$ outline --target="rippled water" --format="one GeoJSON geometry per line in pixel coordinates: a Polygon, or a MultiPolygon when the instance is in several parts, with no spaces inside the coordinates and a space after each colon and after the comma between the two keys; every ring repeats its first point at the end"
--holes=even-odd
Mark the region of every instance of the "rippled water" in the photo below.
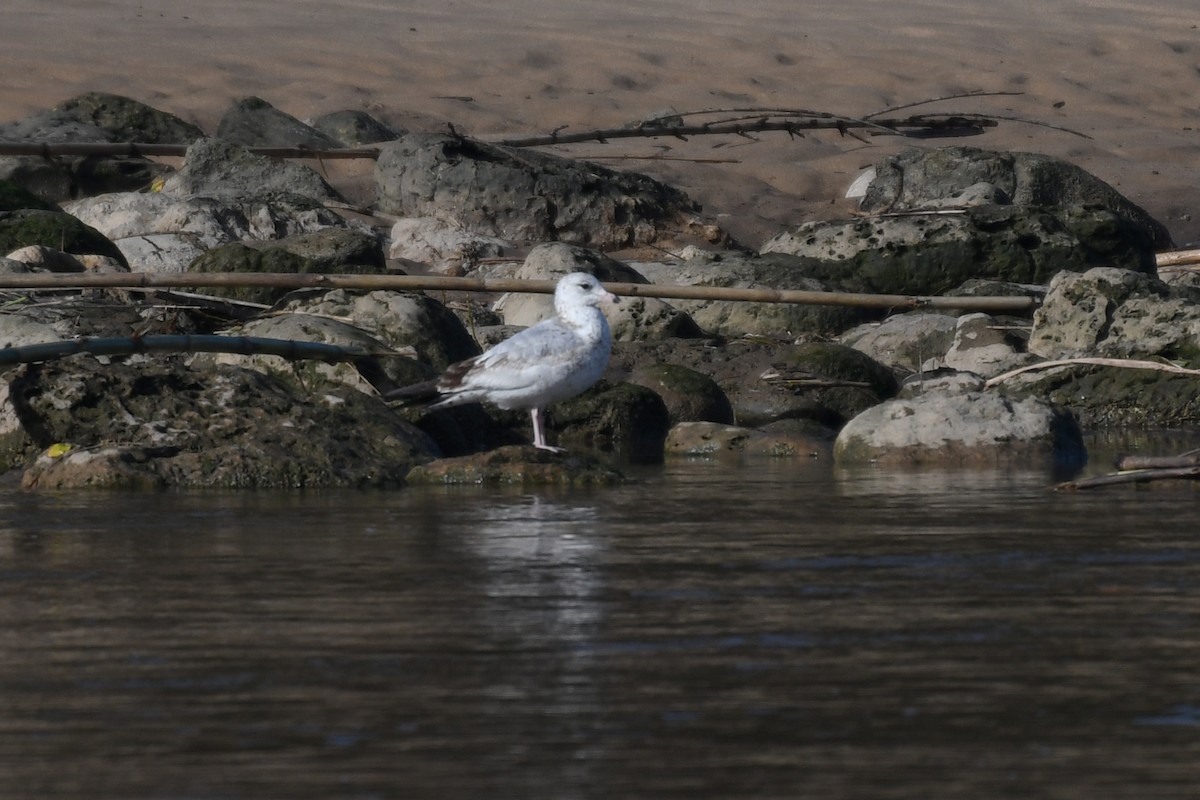
{"type": "Polygon", "coordinates": [[[0,495],[0,798],[978,798],[1193,798],[1200,786],[1200,495],[1187,488],[1054,494],[1047,472],[832,472],[823,464],[762,461],[740,465],[683,462],[642,470],[635,485],[615,489],[532,493],[474,488],[405,490],[393,493],[0,495]]]}

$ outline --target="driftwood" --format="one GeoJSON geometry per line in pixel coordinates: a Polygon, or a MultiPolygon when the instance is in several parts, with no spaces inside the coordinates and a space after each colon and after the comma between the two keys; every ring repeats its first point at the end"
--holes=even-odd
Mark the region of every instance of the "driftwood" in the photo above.
{"type": "Polygon", "coordinates": [[[1122,455],[1117,458],[1115,465],[1118,470],[1159,469],[1167,469],[1200,466],[1200,450],[1194,450],[1173,456],[1156,456],[1122,455]]]}
{"type": "Polygon", "coordinates": [[[151,335],[129,337],[81,338],[14,347],[0,348],[0,366],[48,361],[83,353],[98,356],[120,356],[148,352],[208,352],[247,355],[256,354],[275,355],[290,360],[354,361],[373,356],[396,354],[388,351],[377,352],[322,343],[261,337],[240,337],[213,335],[151,335]]]}
{"type": "MultiPolygon", "coordinates": [[[[431,290],[436,291],[553,293],[557,282],[548,280],[480,279],[439,276],[385,275],[338,275],[307,273],[227,273],[150,273],[60,274],[33,273],[0,275],[0,290],[59,290],[97,288],[271,287],[291,290],[309,288],[383,290],[431,290]]],[[[1001,312],[1031,311],[1038,304],[1034,298],[997,296],[973,297],[916,296],[756,288],[743,288],[653,284],[613,283],[605,287],[621,296],[840,306],[909,310],[916,309],[946,308],[1001,312]]]]}
{"type": "Polygon", "coordinates": [[[1060,490],[1083,490],[1118,485],[1148,483],[1153,481],[1187,479],[1191,480],[1200,479],[1200,466],[1131,470],[1061,483],[1055,489],[1060,490]]]}
{"type": "Polygon", "coordinates": [[[1080,357],[1042,362],[1018,368],[993,377],[985,383],[985,388],[991,388],[1018,375],[1033,371],[1077,365],[1100,366],[1161,371],[1176,374],[1200,376],[1200,370],[1181,367],[1173,364],[1146,360],[1092,357],[1080,357]]]}
{"type": "Polygon", "coordinates": [[[1157,267],[1161,269],[1165,268],[1188,267],[1200,266],[1200,250],[1194,250],[1175,251],[1157,254],[1155,258],[1157,267]]]}

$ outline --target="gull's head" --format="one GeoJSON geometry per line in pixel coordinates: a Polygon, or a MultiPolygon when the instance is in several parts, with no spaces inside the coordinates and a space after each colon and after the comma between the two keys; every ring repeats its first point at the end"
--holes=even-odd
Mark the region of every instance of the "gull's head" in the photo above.
{"type": "Polygon", "coordinates": [[[560,279],[556,287],[555,296],[555,309],[561,314],[571,309],[591,306],[599,308],[604,305],[614,305],[619,303],[619,298],[607,291],[596,277],[587,273],[578,272],[567,275],[560,279]]]}

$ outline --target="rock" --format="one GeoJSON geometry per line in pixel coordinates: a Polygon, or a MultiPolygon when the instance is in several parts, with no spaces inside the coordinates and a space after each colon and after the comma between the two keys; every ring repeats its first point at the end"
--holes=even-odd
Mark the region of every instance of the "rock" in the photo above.
{"type": "Polygon", "coordinates": [[[47,211],[60,211],[59,207],[41,198],[18,183],[0,179],[0,212],[8,212],[26,209],[33,209],[47,211]]]}
{"type": "Polygon", "coordinates": [[[238,101],[226,111],[219,123],[216,136],[220,139],[247,147],[304,147],[321,150],[337,149],[342,146],[338,140],[275,108],[267,102],[257,97],[247,97],[238,101]]]}
{"type": "MultiPolygon", "coordinates": [[[[0,127],[0,139],[46,142],[103,142],[188,143],[202,136],[200,129],[175,116],[122,96],[92,92],[73,98],[46,112],[0,127]]],[[[65,156],[50,161],[33,157],[0,158],[0,175],[20,184],[44,199],[59,202],[84,195],[140,189],[172,171],[170,167],[141,157],[115,156],[65,156]]]]}
{"type": "MultiPolygon", "coordinates": [[[[374,266],[354,263],[336,264],[331,262],[323,263],[296,253],[287,247],[271,242],[251,245],[236,243],[219,246],[205,252],[189,265],[188,271],[198,273],[238,272],[243,273],[281,273],[304,274],[314,273],[369,274],[376,272],[374,266]]],[[[202,293],[249,302],[268,304],[274,303],[288,293],[287,289],[264,286],[258,287],[247,286],[243,287],[205,287],[202,293]]]]}
{"type": "MultiPolygon", "coordinates": [[[[356,363],[343,361],[330,363],[317,360],[290,361],[282,357],[270,355],[208,354],[201,353],[192,358],[191,365],[230,364],[271,374],[283,381],[295,383],[297,388],[310,391],[322,385],[343,385],[371,395],[378,395],[377,389],[356,363]]],[[[290,313],[251,320],[231,330],[223,331],[223,335],[273,338],[297,341],[325,343],[347,348],[359,348],[369,352],[381,353],[390,349],[386,345],[357,327],[337,319],[300,313],[290,313]]],[[[424,378],[425,374],[403,369],[402,365],[396,369],[389,388],[413,378],[414,383],[424,378]]],[[[390,358],[373,361],[375,369],[384,370],[384,366],[410,362],[416,353],[410,350],[406,359],[390,358]]]]}
{"type": "Polygon", "coordinates": [[[393,414],[381,401],[351,390],[328,390],[307,396],[262,373],[226,366],[204,371],[191,370],[174,361],[155,360],[133,366],[122,364],[100,365],[90,358],[23,366],[6,374],[10,402],[27,436],[39,449],[62,443],[92,451],[89,457],[76,456],[63,461],[38,459],[25,474],[24,484],[33,488],[146,485],[243,488],[367,487],[400,485],[410,468],[437,453],[429,439],[393,414]]]}
{"type": "Polygon", "coordinates": [[[7,259],[20,262],[29,267],[29,271],[57,273],[81,273],[85,271],[84,265],[73,255],[42,245],[30,245],[18,249],[8,254],[7,259]]]}
{"type": "Polygon", "coordinates": [[[860,205],[861,210],[870,214],[950,206],[956,198],[970,203],[985,198],[991,202],[1045,208],[1096,206],[1107,209],[1145,233],[1155,251],[1173,249],[1169,233],[1164,226],[1105,182],[1072,164],[1046,155],[1016,152],[994,152],[961,145],[935,149],[909,148],[875,166],[875,174],[860,205]]]}
{"type": "Polygon", "coordinates": [[[617,450],[634,462],[656,462],[662,459],[663,445],[670,424],[668,411],[661,397],[647,388],[626,383],[613,384],[603,380],[581,395],[549,407],[550,430],[558,433],[558,444],[569,447],[587,447],[617,450]]]}
{"type": "MultiPolygon", "coordinates": [[[[172,273],[184,272],[197,257],[209,249],[234,242],[283,239],[333,228],[345,229],[346,223],[333,212],[306,202],[294,202],[285,198],[267,199],[249,199],[182,196],[160,193],[119,193],[78,200],[64,205],[65,210],[111,239],[137,271],[172,273]]],[[[378,264],[380,255],[373,254],[370,259],[378,264]]],[[[360,231],[355,238],[362,240],[365,235],[360,231]]]]}
{"type": "Polygon", "coordinates": [[[613,485],[625,482],[624,476],[589,454],[555,453],[526,445],[503,447],[483,453],[453,458],[441,459],[414,467],[407,475],[407,482],[414,485],[483,484],[534,486],[572,486],[613,485]]]}
{"type": "MultiPolygon", "coordinates": [[[[733,337],[752,335],[789,337],[827,337],[836,335],[861,322],[879,317],[881,312],[846,307],[766,303],[753,303],[719,300],[673,300],[670,305],[690,316],[699,328],[712,334],[733,337]]],[[[667,263],[639,262],[633,266],[652,283],[723,287],[787,289],[825,291],[829,285],[803,274],[803,261],[775,254],[758,256],[728,251],[715,253],[695,252],[684,261],[667,263]]]]}
{"type": "Polygon", "coordinates": [[[895,395],[898,385],[889,369],[852,348],[831,343],[807,343],[758,352],[756,359],[749,352],[734,365],[733,375],[742,370],[759,371],[755,380],[749,377],[733,380],[718,378],[734,406],[738,424],[759,427],[779,420],[798,418],[814,420],[836,430],[848,420],[871,406],[895,395]]]}
{"type": "Polygon", "coordinates": [[[357,292],[340,290],[295,293],[284,302],[279,310],[354,320],[356,326],[394,350],[412,349],[420,360],[438,374],[453,363],[478,355],[481,351],[457,317],[436,300],[423,294],[388,291],[357,292]]]}
{"type": "Polygon", "coordinates": [[[125,257],[116,246],[99,232],[67,213],[29,209],[0,213],[0,253],[7,253],[29,245],[41,245],[75,255],[100,255],[112,257],[123,266],[128,267],[125,257]]]}
{"type": "Polygon", "coordinates": [[[383,273],[388,269],[380,239],[370,229],[331,227],[292,234],[268,241],[246,242],[248,246],[261,250],[280,248],[313,263],[317,271],[342,274],[363,272],[368,274],[383,273]]]}
{"type": "Polygon", "coordinates": [[[391,259],[421,264],[435,273],[460,276],[471,270],[481,259],[502,257],[512,252],[512,244],[498,238],[471,233],[451,224],[429,217],[400,219],[391,228],[387,256],[391,259]]]}
{"type": "Polygon", "coordinates": [[[1082,274],[1062,273],[1053,280],[1043,304],[1034,315],[1034,324],[1028,347],[1031,352],[1049,360],[1087,355],[1118,358],[1162,356],[1200,366],[1200,310],[1195,293],[1188,289],[1172,289],[1158,279],[1132,271],[1098,267],[1082,274]]]}
{"type": "Polygon", "coordinates": [[[838,337],[837,342],[852,347],[886,366],[905,372],[917,372],[927,360],[944,356],[954,342],[957,318],[951,315],[929,312],[910,312],[891,316],[879,323],[866,323],[850,330],[838,337]]]}
{"type": "Polygon", "coordinates": [[[897,398],[872,407],[848,422],[838,435],[833,453],[840,464],[929,464],[962,465],[1024,464],[1035,460],[1082,461],[1085,451],[1079,426],[1070,415],[1037,398],[1013,400],[993,392],[948,393],[934,392],[911,398],[897,398]]]}
{"type": "Polygon", "coordinates": [[[636,368],[628,379],[630,383],[648,388],[660,396],[668,409],[670,425],[675,426],[683,422],[706,422],[730,424],[734,422],[733,408],[727,396],[713,379],[695,370],[676,364],[659,364],[636,368]]]}
{"type": "Polygon", "coordinates": [[[54,111],[59,118],[72,120],[81,124],[93,126],[105,132],[111,141],[165,144],[189,144],[204,137],[204,132],[198,127],[176,116],[127,97],[99,92],[88,92],[59,104],[54,111]]]}
{"type": "Polygon", "coordinates": [[[953,343],[943,358],[927,361],[926,368],[944,367],[977,374],[986,378],[1038,361],[1038,357],[1025,351],[1025,342],[1022,337],[1015,335],[987,314],[975,313],[958,317],[953,343]]]}
{"type": "Polygon", "coordinates": [[[322,115],[310,121],[312,128],[347,147],[352,147],[394,140],[403,135],[403,131],[397,130],[363,111],[343,110],[322,115]]]}
{"type": "MultiPolygon", "coordinates": [[[[648,283],[646,279],[632,268],[597,251],[578,246],[561,243],[548,243],[532,248],[521,266],[513,272],[512,278],[528,280],[556,280],[573,272],[587,272],[606,282],[648,283]]],[[[701,332],[688,315],[655,298],[626,298],[616,305],[604,308],[615,341],[631,341],[678,336],[685,337],[698,336],[701,332]]],[[[508,325],[529,326],[554,315],[553,295],[513,293],[502,296],[494,306],[508,325]]]]}
{"type": "Polygon", "coordinates": [[[827,457],[831,451],[831,442],[826,436],[816,435],[777,434],[754,429],[712,422],[681,422],[670,429],[665,445],[665,455],[680,457],[714,457],[731,454],[779,457],[799,457],[818,458],[827,457]]]}
{"type": "Polygon", "coordinates": [[[177,196],[202,195],[221,198],[260,199],[286,197],[293,206],[305,201],[309,208],[319,208],[322,202],[344,202],[343,198],[316,172],[295,162],[254,155],[244,148],[223,139],[201,139],[188,148],[182,168],[166,182],[163,191],[177,196]]]}
{"type": "Polygon", "coordinates": [[[774,237],[763,246],[762,253],[786,253],[802,259],[795,274],[819,280],[838,291],[910,295],[940,295],[975,277],[1021,283],[1045,283],[1062,270],[1082,271],[1095,266],[1114,266],[1154,274],[1154,240],[1149,234],[1114,212],[1098,207],[1069,207],[1054,212],[1023,206],[980,206],[965,209],[962,213],[811,222],[774,237]]]}
{"type": "Polygon", "coordinates": [[[986,383],[985,379],[976,373],[949,369],[939,369],[915,373],[904,380],[897,396],[903,398],[912,398],[924,393],[935,393],[964,394],[970,392],[983,392],[986,383]]]}
{"type": "Polygon", "coordinates": [[[1086,430],[1110,428],[1133,430],[1151,428],[1188,429],[1200,424],[1200,378],[1195,376],[1112,366],[1075,365],[1026,373],[1003,383],[1005,392],[1014,397],[1043,399],[1060,407],[1069,408],[1086,430]]]}
{"type": "Polygon", "coordinates": [[[655,242],[686,226],[699,209],[684,193],[637,173],[620,173],[592,164],[557,157],[534,151],[505,148],[454,135],[407,133],[395,142],[383,145],[376,167],[375,184],[379,210],[405,217],[451,217],[470,231],[516,242],[562,241],[608,250],[655,242]]]}

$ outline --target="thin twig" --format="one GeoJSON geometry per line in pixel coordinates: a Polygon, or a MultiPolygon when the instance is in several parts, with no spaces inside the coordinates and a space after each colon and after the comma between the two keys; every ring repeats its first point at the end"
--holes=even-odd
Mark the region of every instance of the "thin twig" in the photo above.
{"type": "Polygon", "coordinates": [[[1033,371],[1076,365],[1099,366],[1133,369],[1153,370],[1185,375],[1200,376],[1200,369],[1190,369],[1171,364],[1154,361],[1129,359],[1087,357],[1073,358],[1048,361],[1025,366],[1000,374],[986,381],[985,390],[1018,375],[1033,371]]]}

